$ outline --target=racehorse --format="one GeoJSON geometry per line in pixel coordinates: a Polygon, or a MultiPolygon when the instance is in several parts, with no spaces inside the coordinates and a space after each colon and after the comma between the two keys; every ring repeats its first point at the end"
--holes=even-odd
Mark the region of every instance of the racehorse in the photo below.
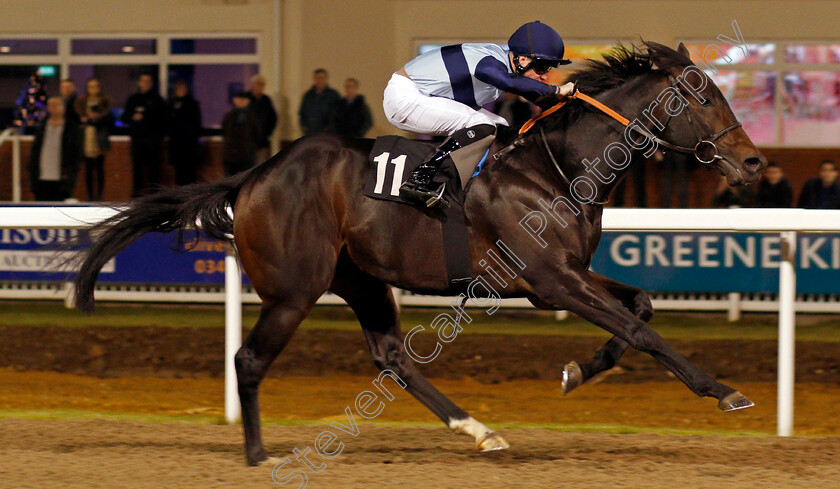
{"type": "MultiPolygon", "coordinates": [[[[94,285],[101,267],[146,232],[169,232],[199,225],[207,235],[234,241],[243,268],[262,301],[260,316],[235,358],[248,464],[255,465],[268,459],[261,440],[257,386],[321,295],[330,290],[345,300],[359,318],[375,366],[398,376],[411,394],[456,432],[473,436],[480,450],[507,448],[507,442],[448,399],[420,374],[406,352],[391,286],[427,294],[456,295],[447,280],[437,211],[367,198],[361,194],[371,168],[367,158],[374,141],[327,134],[300,138],[254,170],[216,182],[166,189],[130,202],[124,210],[96,227],[75,281],[77,308],[92,312],[94,285]]],[[[473,270],[484,270],[483,254],[501,240],[526,266],[498,292],[503,298],[524,297],[540,309],[570,311],[615,335],[588,363],[566,365],[563,388],[567,393],[598,372],[612,366],[629,346],[651,355],[697,395],[715,398],[724,411],[752,406],[751,402],[733,388],[718,382],[682,357],[646,324],[654,311],[644,291],[593,273],[588,268],[600,238],[603,201],[627,173],[630,164],[644,160],[640,136],[663,147],[694,156],[726,176],[729,185],[756,182],[767,162],[744,132],[720,91],[711,82],[691,94],[680,76],[692,63],[684,46],[676,50],[647,41],[638,48],[621,46],[570,77],[580,91],[592,95],[619,114],[641,115],[648,108],[650,117],[640,118],[632,139],[625,139],[625,128],[599,110],[576,99],[536,124],[539,130],[514,136],[501,134],[489,151],[498,157],[471,181],[464,205],[468,225],[473,270]],[[611,143],[635,142],[628,160],[619,168],[597,167],[603,178],[596,178],[585,159],[600,155],[611,143]],[[540,206],[551,205],[552,221],[563,222],[540,230],[541,244],[519,222],[540,206]],[[650,104],[667,93],[686,104],[682,112],[650,104]],[[590,196],[569,184],[589,174],[590,196]]]]}

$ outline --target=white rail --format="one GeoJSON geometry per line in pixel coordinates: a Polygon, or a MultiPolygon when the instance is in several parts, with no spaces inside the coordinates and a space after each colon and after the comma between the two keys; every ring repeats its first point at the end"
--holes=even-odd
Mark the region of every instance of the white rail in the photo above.
{"type": "MultiPolygon", "coordinates": [[[[840,212],[793,209],[691,209],[687,210],[659,209],[606,209],[603,218],[604,231],[696,231],[765,232],[780,233],[782,242],[779,294],[779,340],[777,433],[781,436],[790,436],[793,432],[793,407],[795,320],[795,276],[794,255],[797,232],[817,233],[822,232],[840,232],[840,212]]],[[[116,210],[99,207],[66,207],[36,207],[0,208],[0,228],[86,228],[113,214],[116,210]]],[[[226,389],[225,410],[228,421],[233,422],[239,417],[239,413],[233,355],[241,343],[241,273],[235,258],[229,252],[226,261],[226,389]]]]}
{"type": "Polygon", "coordinates": [[[12,202],[21,202],[21,167],[20,144],[20,134],[16,128],[9,128],[0,133],[0,147],[7,141],[10,140],[12,144],[12,202]]]}

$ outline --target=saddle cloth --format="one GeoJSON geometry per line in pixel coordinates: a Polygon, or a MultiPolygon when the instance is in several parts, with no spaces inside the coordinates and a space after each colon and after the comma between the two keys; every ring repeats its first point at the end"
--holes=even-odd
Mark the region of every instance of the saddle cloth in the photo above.
{"type": "MultiPolygon", "coordinates": [[[[435,148],[435,144],[423,141],[410,140],[399,136],[384,136],[376,139],[369,157],[371,171],[366,182],[364,194],[371,198],[402,203],[415,206],[419,202],[405,198],[400,194],[399,187],[435,148]]],[[[439,184],[446,183],[445,197],[450,204],[463,204],[464,189],[471,178],[477,175],[485,160],[488,149],[493,140],[493,135],[477,142],[454,151],[442,164],[433,181],[439,184]]]]}
{"type": "MultiPolygon", "coordinates": [[[[446,261],[447,277],[452,291],[459,291],[473,279],[469,241],[464,210],[465,188],[470,179],[477,175],[483,165],[494,137],[492,135],[454,151],[442,164],[434,179],[436,183],[446,183],[444,197],[450,205],[444,209],[436,208],[431,210],[441,223],[442,242],[446,261]]],[[[369,157],[371,169],[365,185],[364,195],[370,198],[417,206],[424,204],[402,197],[399,187],[435,148],[435,144],[411,140],[397,136],[384,136],[376,139],[369,157]]]]}

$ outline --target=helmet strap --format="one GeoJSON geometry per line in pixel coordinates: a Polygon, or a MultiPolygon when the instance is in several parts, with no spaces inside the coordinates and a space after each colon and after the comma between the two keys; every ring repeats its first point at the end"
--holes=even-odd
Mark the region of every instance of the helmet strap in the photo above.
{"type": "Polygon", "coordinates": [[[518,75],[523,75],[533,66],[534,62],[533,58],[531,58],[531,62],[529,62],[526,66],[522,66],[519,62],[519,56],[514,53],[513,58],[513,66],[515,70],[518,75]]]}

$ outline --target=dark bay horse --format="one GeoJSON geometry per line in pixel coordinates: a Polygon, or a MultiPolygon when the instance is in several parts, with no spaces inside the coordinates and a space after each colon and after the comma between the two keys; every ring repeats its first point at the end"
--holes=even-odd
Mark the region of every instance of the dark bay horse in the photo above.
{"type": "MultiPolygon", "coordinates": [[[[437,211],[374,200],[361,195],[370,167],[367,159],[372,140],[349,140],[333,134],[302,138],[250,172],[218,182],[168,189],[133,201],[118,215],[98,226],[76,279],[76,303],[81,310],[92,311],[95,280],[104,263],[147,232],[167,232],[191,227],[199,220],[205,233],[223,239],[233,238],[243,267],[263,303],[259,319],[235,357],[248,463],[257,464],[268,459],[261,440],[257,393],[261,379],[321,295],[329,290],[346,300],[359,319],[375,365],[400,377],[410,393],[457,432],[474,436],[479,450],[506,448],[507,443],[443,395],[421,375],[405,350],[391,286],[422,293],[454,295],[446,277],[437,211]]],[[[596,161],[611,144],[624,141],[625,127],[577,99],[544,120],[523,137],[500,136],[490,151],[500,156],[472,181],[465,202],[474,271],[486,270],[482,257],[501,240],[525,264],[497,290],[502,297],[526,297],[538,308],[573,312],[615,335],[588,363],[567,365],[564,391],[570,390],[601,370],[611,367],[629,346],[652,355],[699,396],[714,397],[723,411],[747,407],[752,403],[734,389],[716,381],[681,356],[647,325],[653,310],[644,291],[590,272],[589,265],[601,235],[602,204],[633,162],[645,160],[638,135],[698,153],[715,153],[703,161],[726,176],[731,185],[756,181],[767,162],[740,127],[721,92],[711,83],[691,94],[678,82],[684,69],[692,65],[683,46],[678,51],[652,42],[639,49],[620,48],[572,76],[579,89],[630,118],[649,110],[625,162],[596,161]],[[539,240],[520,221],[538,209],[549,215],[549,224],[539,231],[539,240]],[[650,105],[667,91],[673,104],[650,105]],[[674,111],[673,101],[685,100],[683,113],[674,111]]]]}

